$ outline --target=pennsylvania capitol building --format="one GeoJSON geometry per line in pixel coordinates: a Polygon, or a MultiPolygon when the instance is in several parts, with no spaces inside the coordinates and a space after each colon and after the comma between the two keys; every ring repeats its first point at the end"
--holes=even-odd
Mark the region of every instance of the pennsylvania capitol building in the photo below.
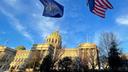
{"type": "Polygon", "coordinates": [[[59,59],[63,59],[65,57],[69,57],[74,58],[78,57],[84,62],[86,61],[87,64],[90,69],[92,68],[91,63],[92,62],[91,57],[93,57],[94,63],[96,67],[95,69],[98,69],[99,53],[99,51],[96,44],[94,43],[81,43],[75,48],[66,48],[62,47],[62,38],[58,31],[54,31],[56,32],[53,32],[49,35],[46,37],[45,42],[46,43],[38,44],[33,44],[32,48],[30,49],[32,50],[17,50],[1,45],[0,48],[0,72],[8,71],[11,72],[17,72],[24,67],[25,67],[25,72],[34,72],[34,68],[35,66],[38,70],[38,68],[46,55],[52,50],[54,49],[55,50],[53,54],[54,55],[60,55],[59,58],[59,59]],[[29,63],[30,63],[29,66],[25,65],[25,64],[29,63]],[[34,59],[34,63],[32,62],[34,59]]]}

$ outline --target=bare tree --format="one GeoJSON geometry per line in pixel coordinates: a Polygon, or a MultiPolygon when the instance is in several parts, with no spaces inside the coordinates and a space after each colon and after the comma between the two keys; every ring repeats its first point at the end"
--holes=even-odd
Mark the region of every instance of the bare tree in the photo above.
{"type": "MultiPolygon", "coordinates": [[[[71,65],[72,72],[87,72],[88,71],[88,67],[86,63],[87,62],[80,61],[82,60],[78,57],[76,57],[72,59],[72,67],[71,65]]],[[[84,61],[85,61],[85,60],[84,59],[84,61]]]]}
{"type": "Polygon", "coordinates": [[[58,62],[60,63],[58,63],[60,68],[60,72],[71,72],[72,70],[72,64],[73,62],[71,57],[64,57],[63,59],[58,62]]]}
{"type": "Polygon", "coordinates": [[[64,48],[55,48],[54,50],[53,57],[53,61],[54,63],[58,62],[61,57],[62,56],[64,52],[64,48]]]}
{"type": "Polygon", "coordinates": [[[58,63],[60,59],[64,52],[64,46],[63,48],[61,47],[57,48],[59,47],[54,47],[52,51],[53,55],[52,53],[52,64],[51,69],[55,70],[59,70],[54,68],[58,68],[58,63]]]}
{"type": "Polygon", "coordinates": [[[100,62],[101,66],[103,69],[107,69],[108,67],[108,61],[109,51],[111,47],[111,43],[114,42],[116,42],[118,45],[119,43],[115,34],[111,32],[105,32],[101,33],[101,34],[99,38],[99,43],[100,57],[100,62]]]}
{"type": "Polygon", "coordinates": [[[37,65],[41,64],[40,63],[40,61],[42,57],[40,55],[40,51],[36,50],[34,51],[32,51],[30,57],[31,60],[33,64],[32,68],[33,67],[34,70],[37,66],[38,67],[37,65]]]}
{"type": "Polygon", "coordinates": [[[85,72],[89,69],[88,60],[88,56],[89,58],[88,54],[88,50],[84,49],[80,49],[79,52],[80,64],[82,67],[81,68],[81,72],[85,72]]]}
{"type": "Polygon", "coordinates": [[[22,65],[20,65],[19,69],[21,70],[25,70],[26,68],[36,70],[36,67],[40,67],[37,65],[41,64],[39,63],[41,59],[40,52],[41,51],[35,50],[31,50],[29,56],[24,62],[22,65]]]}
{"type": "Polygon", "coordinates": [[[43,72],[41,71],[48,72],[50,71],[47,71],[48,69],[53,70],[58,67],[56,67],[57,65],[57,63],[63,54],[64,53],[64,49],[62,48],[53,47],[52,44],[48,51],[48,54],[45,56],[43,61],[42,62],[41,66],[40,67],[40,71],[43,72]],[[47,66],[48,65],[50,66],[47,66]],[[44,69],[44,70],[43,71],[43,69],[44,69]]]}
{"type": "Polygon", "coordinates": [[[89,67],[90,68],[94,71],[97,66],[98,66],[97,55],[97,49],[93,48],[89,49],[86,56],[86,60],[89,67]]]}

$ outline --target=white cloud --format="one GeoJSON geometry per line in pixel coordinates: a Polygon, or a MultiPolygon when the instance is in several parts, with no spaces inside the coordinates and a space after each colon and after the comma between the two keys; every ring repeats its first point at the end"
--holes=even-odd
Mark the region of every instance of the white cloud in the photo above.
{"type": "MultiPolygon", "coordinates": [[[[34,7],[30,7],[30,4],[28,7],[28,4],[18,2],[18,0],[9,0],[9,1],[10,3],[7,2],[8,0],[5,0],[5,3],[9,6],[11,6],[15,11],[16,9],[16,13],[19,12],[20,12],[20,14],[24,13],[25,15],[29,15],[28,17],[29,23],[28,21],[26,26],[33,29],[29,29],[31,30],[35,30],[32,32],[35,32],[39,35],[35,35],[38,36],[39,38],[39,36],[44,38],[45,37],[52,32],[56,30],[60,29],[60,27],[58,21],[60,19],[51,18],[42,16],[43,9],[43,5],[38,1],[35,1],[33,0],[31,5],[34,7]],[[24,6],[25,8],[28,10],[24,10],[24,6]],[[22,13],[21,11],[22,9],[22,13]],[[30,11],[31,9],[31,13],[30,11]]],[[[23,34],[24,34],[24,36],[32,40],[31,36],[30,35],[27,31],[25,27],[20,23],[18,19],[17,19],[8,12],[10,11],[6,12],[10,14],[7,15],[12,18],[10,19],[13,19],[13,22],[15,22],[16,29],[23,34]]],[[[13,14],[15,14],[14,12],[13,14]]]]}
{"type": "Polygon", "coordinates": [[[17,1],[18,0],[4,0],[5,2],[11,5],[15,4],[17,1]]]}
{"type": "Polygon", "coordinates": [[[35,27],[39,34],[44,38],[45,37],[52,32],[59,29],[59,25],[58,25],[56,20],[52,20],[52,19],[46,17],[38,16],[38,19],[35,20],[36,25],[37,23],[36,27],[35,27]]]}
{"type": "Polygon", "coordinates": [[[123,25],[128,25],[128,15],[124,15],[119,17],[116,19],[116,21],[117,23],[123,25]]]}
{"type": "Polygon", "coordinates": [[[17,4],[18,0],[4,0],[5,3],[12,7],[16,9],[19,5],[17,4]]]}
{"type": "Polygon", "coordinates": [[[34,41],[31,36],[27,31],[27,30],[20,22],[14,15],[6,11],[0,7],[0,11],[6,16],[10,19],[8,20],[12,20],[10,22],[13,27],[20,33],[27,38],[33,43],[34,41]]]}
{"type": "Polygon", "coordinates": [[[2,31],[0,31],[0,34],[6,34],[6,32],[2,31]]]}
{"type": "MultiPolygon", "coordinates": [[[[30,26],[30,28],[33,24],[34,27],[32,27],[40,36],[44,38],[45,37],[52,32],[59,29],[60,28],[58,22],[57,24],[58,20],[58,19],[51,18],[42,16],[43,9],[43,5],[38,1],[33,1],[32,5],[34,3],[35,4],[34,7],[36,7],[29,10],[32,10],[32,12],[26,11],[22,12],[28,14],[32,16],[30,19],[31,19],[31,22],[27,22],[31,24],[26,26],[30,26]],[[36,27],[35,25],[36,23],[36,27]]],[[[20,7],[21,7],[25,7],[23,6],[27,4],[23,4],[17,5],[18,4],[18,1],[11,1],[13,2],[8,5],[10,5],[14,8],[16,8],[16,9],[20,7]],[[13,3],[15,4],[18,6],[16,7],[12,5],[13,3]]],[[[28,10],[29,8],[30,8],[32,7],[26,6],[28,10]]],[[[22,9],[24,8],[20,8],[22,9]]]]}

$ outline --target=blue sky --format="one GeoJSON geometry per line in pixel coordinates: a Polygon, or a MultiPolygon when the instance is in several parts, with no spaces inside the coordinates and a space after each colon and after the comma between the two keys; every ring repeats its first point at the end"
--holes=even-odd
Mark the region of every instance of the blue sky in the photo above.
{"type": "Polygon", "coordinates": [[[0,44],[2,45],[6,45],[10,47],[15,48],[16,46],[23,45],[28,49],[32,48],[32,44],[45,42],[44,41],[44,38],[49,34],[54,31],[59,30],[63,38],[63,45],[64,45],[69,48],[73,48],[77,47],[79,43],[90,41],[88,42],[98,42],[98,35],[102,32],[115,32],[118,36],[118,38],[123,42],[121,45],[121,49],[122,47],[124,52],[128,52],[128,6],[128,0],[109,0],[112,4],[114,8],[115,9],[109,10],[107,10],[105,19],[103,19],[91,13],[88,8],[86,4],[86,0],[55,0],[58,2],[63,5],[65,10],[64,12],[64,16],[61,18],[55,18],[43,17],[42,15],[43,9],[43,5],[38,1],[40,0],[1,0],[0,5],[0,44]]]}

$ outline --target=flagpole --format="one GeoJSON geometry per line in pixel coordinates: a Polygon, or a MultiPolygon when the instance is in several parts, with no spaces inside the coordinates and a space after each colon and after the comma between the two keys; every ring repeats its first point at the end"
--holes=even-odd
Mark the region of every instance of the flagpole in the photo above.
{"type": "Polygon", "coordinates": [[[5,47],[9,41],[8,38],[4,43],[5,47]]]}

